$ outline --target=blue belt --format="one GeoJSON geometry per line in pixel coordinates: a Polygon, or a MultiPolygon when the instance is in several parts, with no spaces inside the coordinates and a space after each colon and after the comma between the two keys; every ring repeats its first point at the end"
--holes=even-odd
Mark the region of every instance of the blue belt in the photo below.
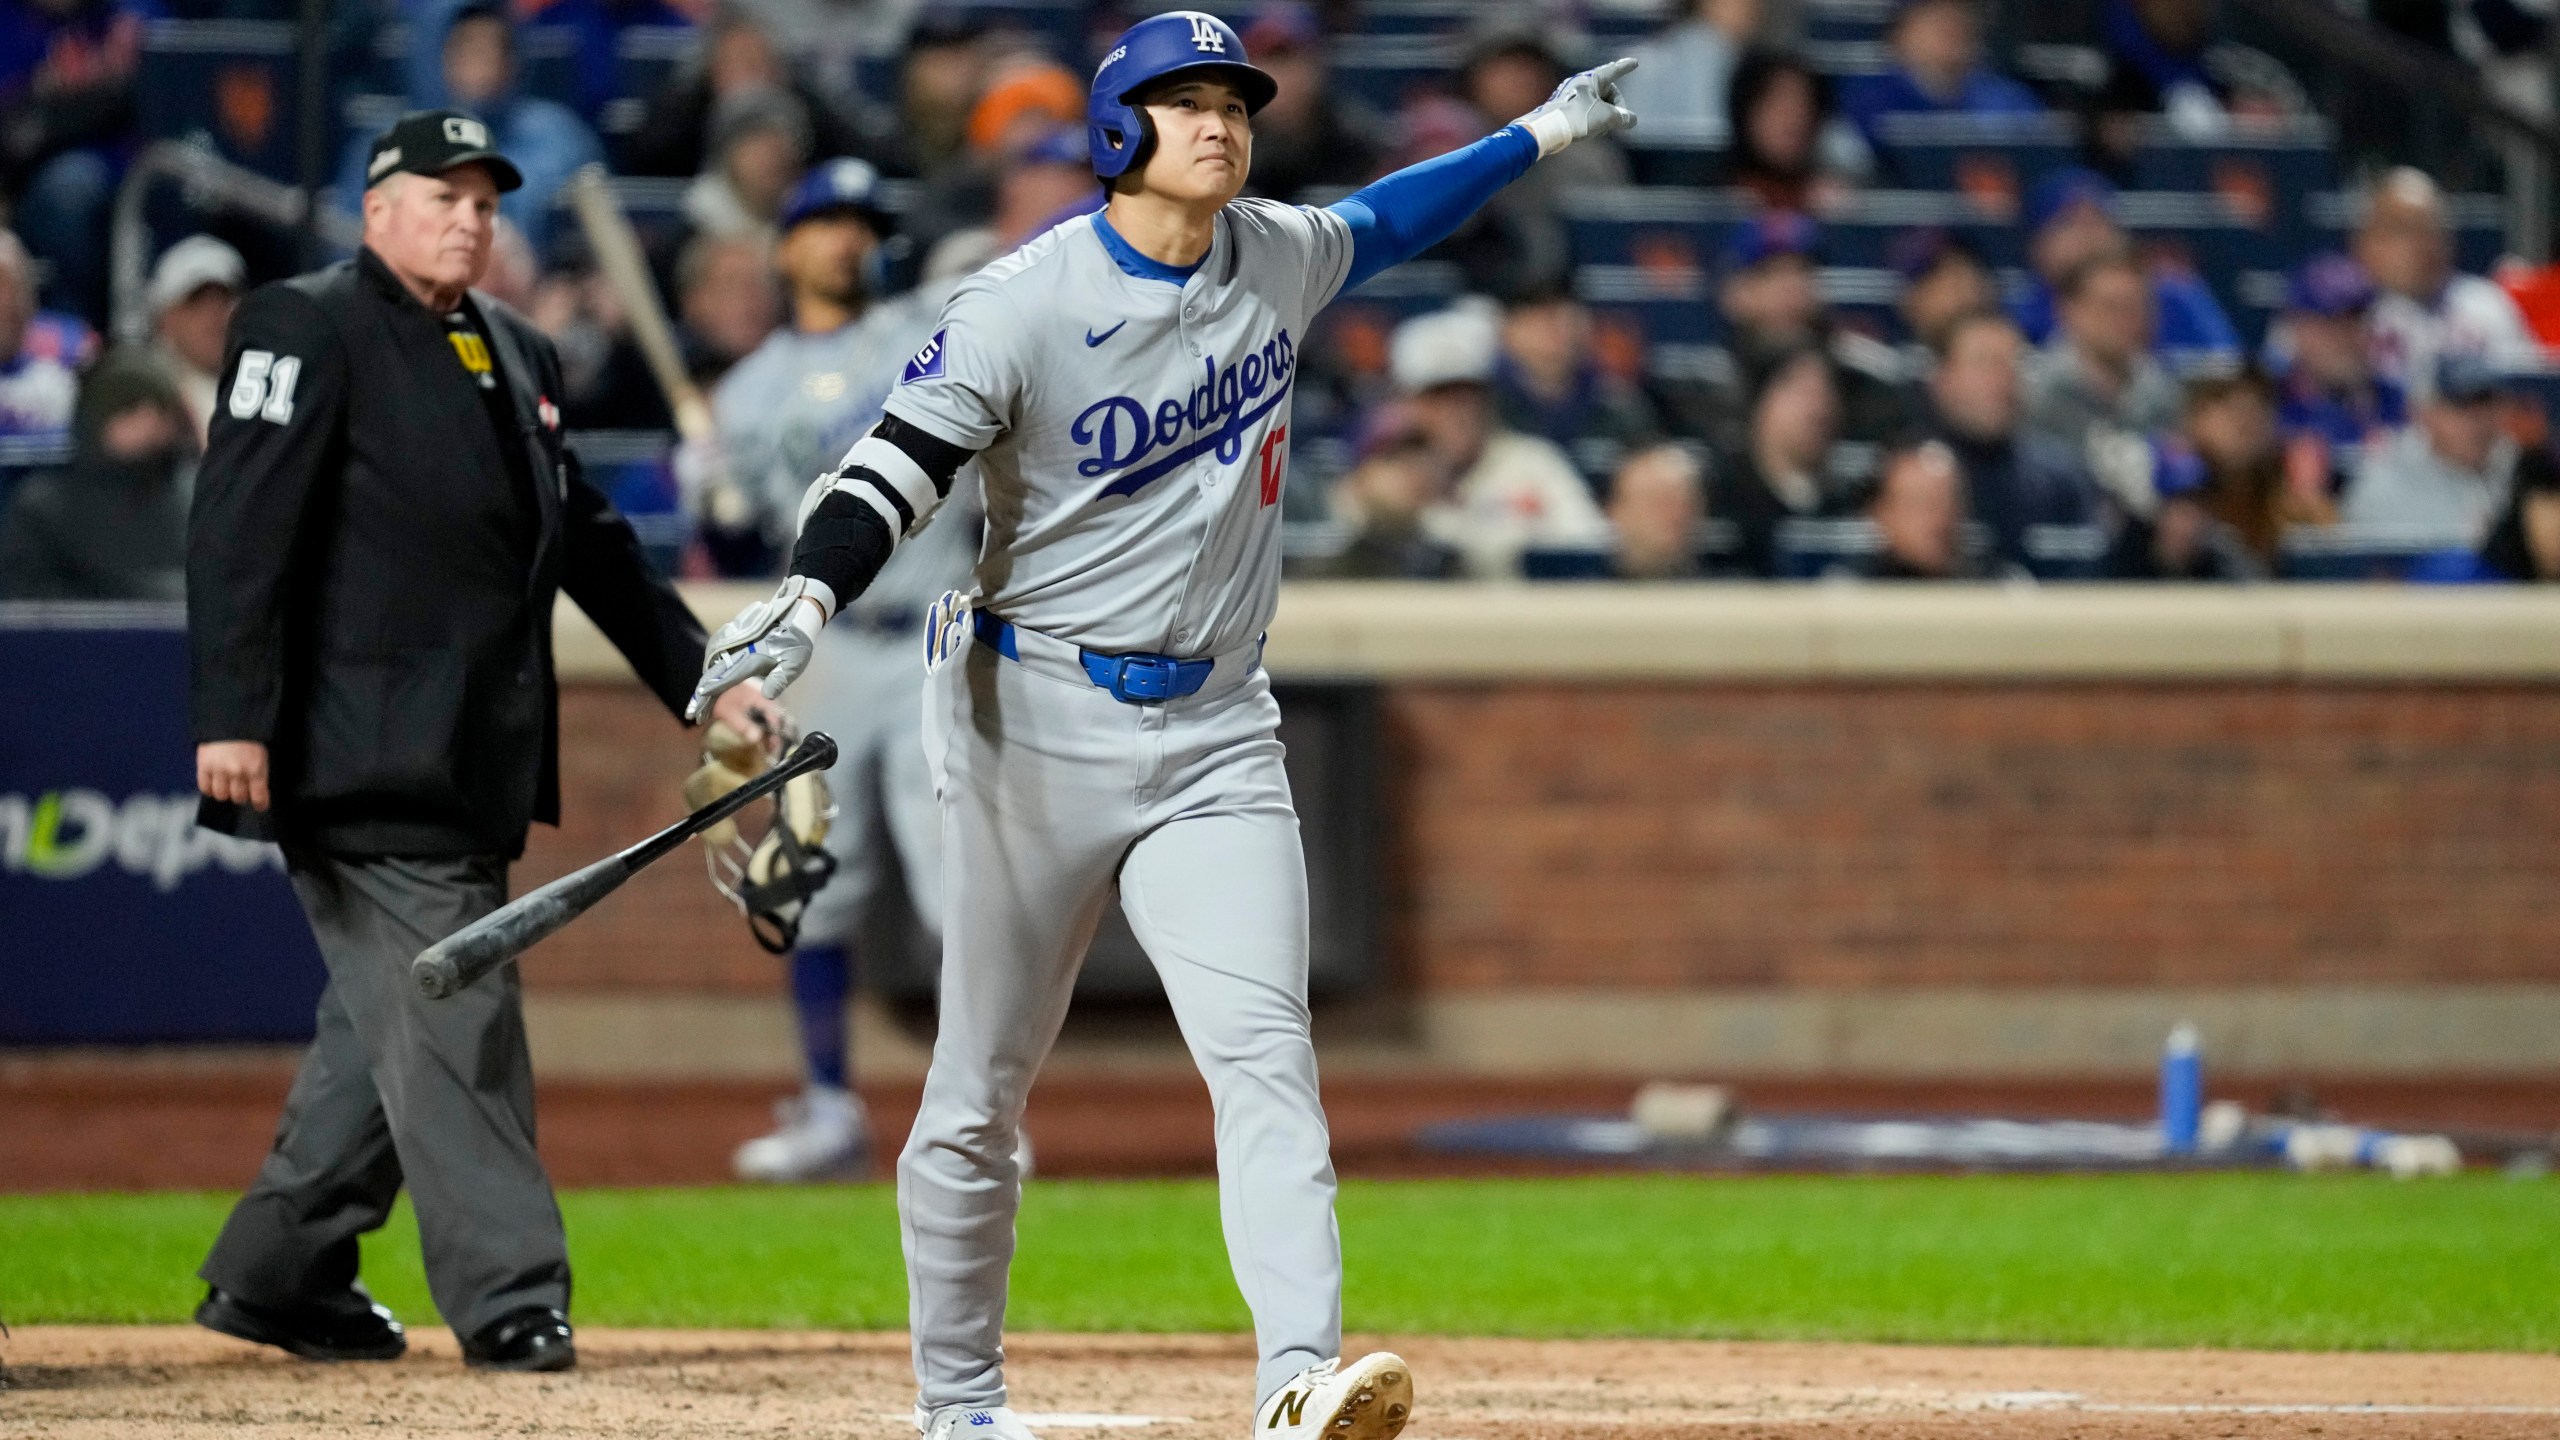
{"type": "MultiPolygon", "coordinates": [[[[1210,678],[1216,665],[1213,659],[1186,660],[1144,652],[1110,655],[1079,649],[1082,666],[1092,683],[1125,704],[1154,705],[1196,694],[1210,678]]],[[[1016,627],[990,612],[980,609],[971,614],[976,638],[1007,659],[1020,660],[1016,627]]]]}

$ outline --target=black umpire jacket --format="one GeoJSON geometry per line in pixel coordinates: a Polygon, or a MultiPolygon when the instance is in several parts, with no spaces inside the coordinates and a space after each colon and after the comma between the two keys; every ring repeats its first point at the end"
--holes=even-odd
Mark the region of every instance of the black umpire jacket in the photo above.
{"type": "Polygon", "coordinates": [[[513,413],[513,433],[502,433],[437,316],[370,253],[251,293],[233,319],[209,443],[193,500],[187,563],[195,740],[260,740],[270,749],[270,813],[206,800],[198,819],[213,829],[346,854],[520,854],[530,821],[558,821],[558,717],[550,625],[556,592],[565,589],[621,650],[649,689],[679,715],[698,674],[706,636],[669,583],[649,566],[629,525],[583,474],[558,431],[559,362],[550,341],[516,312],[485,296],[470,296],[513,413]],[[510,466],[500,446],[521,446],[535,496],[521,495],[527,469],[510,466]]]}

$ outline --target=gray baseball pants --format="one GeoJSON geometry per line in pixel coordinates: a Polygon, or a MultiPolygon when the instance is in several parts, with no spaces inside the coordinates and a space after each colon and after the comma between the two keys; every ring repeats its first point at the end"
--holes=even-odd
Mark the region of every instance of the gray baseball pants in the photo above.
{"type": "Polygon", "coordinates": [[[289,851],[288,870],[330,975],[317,1009],[317,1031],[289,1093],[273,1148],[198,1272],[209,1283],[254,1304],[276,1307],[341,1303],[357,1276],[359,1235],[381,1228],[405,1180],[418,1218],[426,1277],[438,1312],[463,1337],[525,1306],[568,1309],[570,1276],[561,1216],[535,1146],[533,1083],[515,967],[506,966],[446,1000],[427,1000],[411,981],[409,964],[420,950],[496,908],[506,899],[506,862],[499,857],[431,858],[358,857],[289,851]]]}
{"type": "Polygon", "coordinates": [[[1114,894],[1157,970],[1213,1102],[1223,1227],[1235,1278],[1254,1319],[1259,1350],[1256,1400],[1339,1350],[1341,1269],[1327,1128],[1320,1105],[1306,994],[1308,929],[1305,863],[1276,730],[1280,714],[1254,650],[1223,658],[1199,694],[1155,706],[1124,704],[1090,682],[1065,644],[1020,631],[1020,661],[970,642],[927,679],[924,726],[942,803],[946,880],[939,1030],[917,1120],[899,1162],[899,1203],[910,1290],[913,1353],[924,1409],[1005,1404],[1001,1340],[1021,1183],[1014,1160],[1018,1124],[1036,1072],[1056,1038],[1101,908],[1114,894]]]}

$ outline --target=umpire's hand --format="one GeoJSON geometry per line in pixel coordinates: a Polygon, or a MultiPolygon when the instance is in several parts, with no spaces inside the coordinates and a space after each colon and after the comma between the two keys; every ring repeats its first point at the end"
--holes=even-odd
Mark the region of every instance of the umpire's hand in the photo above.
{"type": "Polygon", "coordinates": [[[199,791],[209,798],[245,806],[263,812],[270,808],[268,749],[263,743],[252,741],[221,741],[200,744],[197,753],[197,779],[199,791]]]}

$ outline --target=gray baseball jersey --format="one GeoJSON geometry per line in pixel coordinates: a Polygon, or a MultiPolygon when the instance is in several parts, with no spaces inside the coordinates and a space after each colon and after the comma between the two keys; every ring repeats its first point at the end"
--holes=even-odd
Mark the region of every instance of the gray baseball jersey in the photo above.
{"type": "Polygon", "coordinates": [[[1252,644],[1269,623],[1278,598],[1280,492],[1298,351],[1310,319],[1340,289],[1353,255],[1348,225],[1325,211],[1248,198],[1221,211],[1207,257],[1182,284],[1131,273],[1106,245],[1093,216],[1078,217],[959,282],[932,336],[906,367],[885,411],[933,435],[978,453],[989,531],[978,573],[979,605],[1015,623],[1097,651],[1212,656],[1252,644]]]}
{"type": "Polygon", "coordinates": [[[1331,1170],[1306,1002],[1306,878],[1259,640],[1278,602],[1280,493],[1298,348],[1310,318],[1342,285],[1352,256],[1349,227],[1328,213],[1248,199],[1221,211],[1206,258],[1190,275],[1149,264],[1087,216],[964,279],[884,408],[901,422],[977,452],[989,527],[976,575],[979,609],[1016,627],[1005,641],[938,643],[924,698],[926,745],[943,811],[945,945],[936,1051],[898,1174],[922,1409],[1004,1403],[1001,1331],[1019,1188],[1013,1148],[1031,1080],[1054,1040],[1098,915],[1114,893],[1156,968],[1215,1100],[1222,1210],[1233,1270],[1256,1321],[1258,1398],[1340,1348],[1340,1265],[1331,1170]],[[1212,659],[1198,692],[1158,704],[1126,704],[1092,682],[1079,650],[1212,659]]]}

